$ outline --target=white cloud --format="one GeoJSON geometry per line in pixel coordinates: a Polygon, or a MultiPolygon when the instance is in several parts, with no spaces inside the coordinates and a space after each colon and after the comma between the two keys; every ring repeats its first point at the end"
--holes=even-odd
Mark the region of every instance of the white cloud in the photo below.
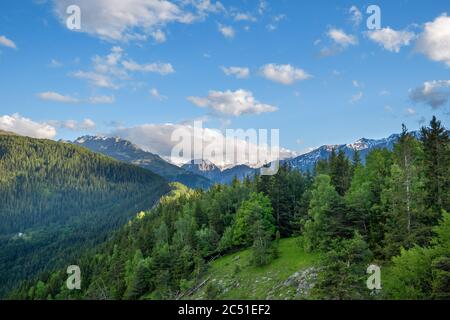
{"type": "Polygon", "coordinates": [[[54,92],[48,91],[50,92],[46,92],[38,93],[37,96],[42,100],[55,102],[62,103],[77,103],[80,101],[79,100],[73,97],[65,95],[60,94],[56,92],[54,92]]]}
{"type": "Polygon", "coordinates": [[[122,82],[131,78],[130,73],[134,72],[151,73],[157,73],[161,75],[166,75],[176,72],[170,63],[149,63],[141,64],[137,63],[131,59],[126,59],[126,55],[124,51],[121,47],[116,46],[112,48],[110,53],[105,56],[101,56],[97,55],[92,58],[92,69],[87,71],[77,71],[71,74],[74,77],[87,80],[92,85],[98,87],[112,89],[118,89],[123,83],[118,84],[118,82],[122,82]]]}
{"type": "Polygon", "coordinates": [[[207,97],[203,98],[199,97],[189,97],[187,99],[199,107],[207,108],[207,107],[226,115],[239,116],[245,114],[258,114],[277,111],[278,109],[271,105],[261,103],[254,98],[252,92],[240,89],[233,92],[229,90],[224,92],[218,91],[210,91],[207,97]]]}
{"type": "Polygon", "coordinates": [[[333,40],[336,44],[344,48],[349,46],[352,45],[356,45],[358,42],[355,36],[346,34],[343,30],[334,28],[331,28],[327,33],[328,37],[333,40]]]}
{"type": "Polygon", "coordinates": [[[352,83],[352,85],[356,88],[364,87],[364,84],[356,80],[353,80],[352,83]]]}
{"type": "Polygon", "coordinates": [[[423,32],[419,36],[418,40],[416,44],[416,50],[421,53],[425,55],[430,59],[434,61],[443,62],[450,68],[450,18],[445,13],[435,19],[434,21],[426,23],[423,32]]]}
{"type": "Polygon", "coordinates": [[[350,103],[354,104],[355,103],[359,102],[363,97],[363,92],[360,92],[354,95],[350,98],[350,103]]]}
{"type": "Polygon", "coordinates": [[[260,0],[259,3],[258,8],[258,12],[261,16],[262,15],[267,11],[268,6],[266,1],[264,0],[260,0]]]}
{"type": "Polygon", "coordinates": [[[349,10],[350,18],[350,20],[356,27],[360,25],[362,21],[362,14],[360,10],[357,7],[353,5],[349,10]]]}
{"type": "Polygon", "coordinates": [[[93,96],[87,99],[81,99],[75,98],[71,96],[65,95],[55,92],[50,91],[48,92],[37,93],[37,97],[42,100],[54,102],[71,104],[78,103],[84,103],[82,102],[93,104],[111,104],[115,102],[115,96],[93,96]]]}
{"type": "MultiPolygon", "coordinates": [[[[355,36],[345,33],[343,30],[335,28],[330,28],[326,34],[327,37],[331,40],[331,44],[326,45],[321,48],[319,53],[320,57],[326,57],[333,56],[340,53],[350,46],[358,45],[358,40],[355,36]]],[[[313,44],[318,45],[323,42],[320,40],[316,40],[313,44]]]]}
{"type": "Polygon", "coordinates": [[[258,20],[255,17],[248,13],[237,13],[236,15],[235,13],[234,19],[235,21],[240,22],[244,21],[245,22],[255,22],[258,20]]]}
{"type": "Polygon", "coordinates": [[[46,139],[54,139],[56,135],[56,129],[52,126],[46,123],[42,123],[36,122],[28,118],[23,117],[17,113],[10,116],[8,115],[0,116],[0,129],[3,130],[13,132],[18,134],[35,138],[46,139]]]}
{"type": "Polygon", "coordinates": [[[159,34],[155,32],[164,28],[169,24],[174,23],[189,24],[200,21],[210,13],[218,13],[224,8],[220,2],[212,2],[208,0],[187,0],[179,1],[155,0],[54,0],[54,11],[64,26],[67,18],[66,9],[69,5],[78,5],[81,9],[82,14],[81,31],[105,40],[114,41],[146,40],[149,36],[155,38],[157,41],[162,39],[159,34]]]}
{"type": "Polygon", "coordinates": [[[297,81],[304,80],[312,77],[302,69],[300,69],[288,64],[284,65],[271,64],[267,64],[261,68],[261,72],[266,79],[280,83],[286,85],[290,85],[297,81]]]}
{"type": "Polygon", "coordinates": [[[245,67],[221,67],[222,71],[228,76],[234,76],[237,78],[243,79],[249,77],[250,72],[249,68],[245,67]]]}
{"type": "Polygon", "coordinates": [[[369,38],[373,41],[382,46],[389,51],[398,53],[402,46],[408,46],[415,37],[415,35],[413,32],[403,31],[397,31],[388,27],[382,29],[370,31],[367,33],[369,38]]]}
{"type": "Polygon", "coordinates": [[[16,49],[17,49],[17,47],[15,43],[10,39],[9,40],[6,36],[0,35],[0,45],[11,48],[16,49]]]}
{"type": "Polygon", "coordinates": [[[150,95],[155,98],[161,101],[165,100],[168,98],[165,96],[160,94],[158,90],[156,88],[152,88],[150,91],[150,95]]]}
{"type": "Polygon", "coordinates": [[[428,105],[435,109],[445,106],[449,102],[450,96],[450,80],[434,80],[425,82],[421,87],[416,88],[410,92],[410,97],[413,102],[418,103],[423,103],[428,105]]]}
{"type": "Polygon", "coordinates": [[[122,64],[126,70],[131,71],[147,73],[158,73],[162,75],[167,75],[175,72],[174,68],[173,67],[170,63],[157,63],[143,64],[139,64],[133,61],[133,60],[129,60],[127,61],[123,61],[122,64]]]}
{"type": "Polygon", "coordinates": [[[88,80],[90,84],[97,87],[113,89],[117,89],[118,87],[109,76],[103,74],[92,72],[78,71],[71,74],[76,78],[88,80]]]}
{"type": "Polygon", "coordinates": [[[113,96],[94,96],[89,98],[89,102],[92,104],[111,104],[115,102],[115,97],[113,96]]]}
{"type": "Polygon", "coordinates": [[[233,27],[231,26],[226,26],[219,24],[218,29],[221,34],[226,38],[231,39],[235,37],[235,31],[233,27]]]}
{"type": "Polygon", "coordinates": [[[55,59],[52,59],[48,66],[52,68],[59,68],[63,66],[63,64],[59,61],[55,59]]]}
{"type": "Polygon", "coordinates": [[[166,34],[161,30],[157,30],[152,32],[151,31],[151,35],[155,40],[156,42],[161,43],[165,42],[167,40],[166,38],[166,34]]]}
{"type": "Polygon", "coordinates": [[[406,108],[405,110],[405,114],[408,116],[413,116],[417,114],[415,113],[417,113],[415,109],[408,107],[410,108],[406,108]]]}
{"type": "Polygon", "coordinates": [[[94,121],[88,118],[87,118],[80,122],[79,122],[75,120],[70,120],[60,121],[56,120],[48,121],[48,124],[55,127],[63,129],[65,129],[73,131],[85,131],[95,129],[96,125],[94,121]]]}
{"type": "MultiPolygon", "coordinates": [[[[193,124],[189,123],[181,124],[145,124],[129,128],[120,128],[111,133],[114,136],[119,136],[132,142],[147,151],[157,154],[166,159],[180,165],[187,163],[187,162],[201,157],[194,157],[194,151],[191,155],[185,154],[175,157],[171,154],[174,148],[180,141],[172,141],[172,135],[175,130],[184,132],[194,140],[192,146],[201,146],[203,153],[202,158],[210,161],[221,167],[225,167],[230,165],[247,164],[251,153],[254,156],[258,155],[259,164],[252,163],[253,166],[260,166],[276,159],[269,157],[268,159],[260,158],[265,154],[270,155],[266,147],[258,145],[239,137],[235,140],[233,137],[227,136],[223,132],[216,129],[199,127],[194,128],[193,124]],[[235,151],[232,155],[226,153],[226,144],[232,142],[232,139],[235,146],[235,151]],[[208,152],[214,149],[214,153],[208,152]]],[[[290,158],[297,155],[296,153],[284,148],[280,148],[280,159],[290,158]]]]}

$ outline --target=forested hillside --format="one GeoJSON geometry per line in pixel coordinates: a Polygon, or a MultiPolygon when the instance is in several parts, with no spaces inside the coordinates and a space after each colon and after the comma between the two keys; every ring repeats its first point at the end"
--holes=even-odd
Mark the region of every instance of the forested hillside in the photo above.
{"type": "Polygon", "coordinates": [[[159,156],[143,150],[129,141],[118,138],[91,136],[84,136],[75,140],[73,143],[87,148],[92,151],[100,153],[121,161],[136,165],[149,170],[165,178],[170,182],[179,182],[191,188],[199,188],[206,189],[210,187],[213,182],[204,177],[185,170],[164,160],[159,156]]]}
{"type": "Polygon", "coordinates": [[[103,241],[114,230],[138,211],[150,208],[169,188],[163,178],[146,170],[130,165],[124,164],[112,159],[69,144],[17,136],[12,134],[0,134],[0,295],[13,287],[22,280],[35,276],[39,272],[66,264],[86,248],[103,241]]]}
{"type": "Polygon", "coordinates": [[[449,133],[434,117],[429,126],[422,128],[419,141],[404,128],[392,151],[385,149],[371,151],[363,165],[356,151],[351,160],[342,152],[332,152],[330,158],[318,163],[314,175],[303,174],[284,164],[276,176],[260,176],[240,182],[236,179],[228,186],[217,185],[207,192],[179,188],[163,199],[156,208],[141,213],[109,241],[87,252],[73,263],[80,265],[82,276],[82,289],[70,291],[66,286],[67,272],[63,268],[42,275],[39,280],[22,284],[10,297],[22,299],[135,299],[218,298],[280,298],[278,288],[263,287],[275,279],[282,280],[297,268],[298,272],[286,280],[287,284],[297,281],[306,273],[311,275],[307,294],[298,287],[297,291],[282,298],[323,299],[450,299],[450,183],[450,150],[449,133]],[[368,264],[378,264],[382,269],[382,290],[370,291],[366,286],[368,264]],[[255,285],[241,287],[241,275],[256,274],[255,285]],[[278,274],[261,274],[264,269],[278,274]],[[224,260],[215,260],[220,256],[225,256],[224,260]],[[238,251],[231,259],[227,256],[238,251]]]}

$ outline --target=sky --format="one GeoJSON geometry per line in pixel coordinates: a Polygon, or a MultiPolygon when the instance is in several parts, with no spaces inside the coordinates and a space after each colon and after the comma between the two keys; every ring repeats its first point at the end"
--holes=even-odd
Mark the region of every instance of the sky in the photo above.
{"type": "Polygon", "coordinates": [[[193,121],[201,121],[207,138],[221,137],[225,129],[279,129],[282,157],[294,156],[325,144],[351,143],[360,138],[383,138],[400,131],[402,122],[412,130],[418,129],[435,115],[448,127],[450,112],[450,19],[447,15],[450,5],[444,1],[400,0],[396,1],[278,0],[84,0],[22,0],[0,2],[0,129],[39,138],[72,139],[85,135],[105,135],[120,136],[168,159],[174,146],[170,135],[175,129],[192,128],[193,121]],[[66,12],[71,4],[80,7],[80,29],[68,29],[67,20],[74,11],[66,12]],[[370,5],[378,6],[380,20],[374,11],[367,11],[370,5]]]}

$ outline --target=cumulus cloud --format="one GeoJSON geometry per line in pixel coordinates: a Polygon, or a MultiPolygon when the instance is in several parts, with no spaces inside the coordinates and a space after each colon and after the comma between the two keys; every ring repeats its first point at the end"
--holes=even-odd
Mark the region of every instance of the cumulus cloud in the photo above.
{"type": "Polygon", "coordinates": [[[36,122],[28,118],[22,117],[20,114],[16,113],[17,114],[0,116],[0,129],[16,133],[20,135],[43,139],[54,139],[56,135],[56,129],[52,126],[46,123],[36,122]]]}
{"type": "Polygon", "coordinates": [[[166,75],[176,72],[170,63],[162,63],[158,62],[154,63],[148,63],[140,64],[131,59],[126,59],[126,54],[121,47],[116,46],[112,48],[110,53],[104,56],[95,55],[92,59],[92,69],[86,71],[80,70],[72,73],[71,75],[76,78],[87,80],[92,86],[111,89],[117,89],[121,86],[120,82],[131,79],[131,74],[134,72],[147,73],[157,73],[161,75],[166,75]]]}
{"type": "Polygon", "coordinates": [[[356,45],[358,42],[355,36],[347,34],[342,30],[340,29],[332,28],[327,32],[327,36],[332,40],[338,45],[344,48],[349,46],[352,45],[356,45]]]}
{"type": "Polygon", "coordinates": [[[41,100],[62,103],[77,103],[80,101],[79,100],[73,97],[67,95],[63,95],[59,93],[48,91],[50,92],[46,92],[38,93],[37,95],[41,100]]]}
{"type": "Polygon", "coordinates": [[[245,67],[221,67],[222,71],[228,76],[234,76],[237,78],[243,79],[249,77],[250,72],[249,68],[245,67]]]}
{"type": "Polygon", "coordinates": [[[169,63],[157,63],[143,64],[139,64],[133,61],[134,60],[129,60],[127,61],[123,61],[122,64],[126,70],[138,72],[149,73],[158,73],[162,75],[167,75],[175,72],[173,66],[169,63]]]}
{"type": "Polygon", "coordinates": [[[277,111],[278,109],[274,106],[261,103],[254,98],[252,92],[240,89],[239,90],[233,91],[228,90],[223,92],[219,91],[210,91],[207,97],[193,97],[195,96],[188,97],[188,100],[195,104],[196,106],[204,108],[210,108],[217,112],[225,115],[238,116],[245,114],[258,114],[277,111]]]}
{"type": "Polygon", "coordinates": [[[9,39],[5,36],[4,35],[0,35],[0,45],[3,46],[8,47],[13,49],[17,49],[17,47],[15,43],[10,39],[9,39]]]}
{"type": "MultiPolygon", "coordinates": [[[[323,57],[333,56],[345,50],[347,47],[357,45],[359,40],[354,36],[346,33],[341,29],[331,28],[327,31],[326,35],[330,44],[322,47],[320,51],[320,56],[323,57]]],[[[323,42],[319,39],[314,42],[315,45],[319,45],[323,42]]]]}
{"type": "Polygon", "coordinates": [[[178,1],[155,0],[54,0],[54,11],[64,26],[67,18],[66,9],[69,5],[77,5],[81,8],[82,16],[81,31],[108,41],[118,41],[145,40],[152,36],[157,42],[162,40],[161,34],[163,28],[172,23],[190,24],[195,22],[200,21],[210,13],[219,12],[223,7],[220,2],[214,2],[207,0],[192,0],[178,1]]]}
{"type": "Polygon", "coordinates": [[[405,31],[397,31],[388,27],[382,29],[370,31],[367,34],[370,39],[380,45],[385,49],[389,51],[398,53],[402,46],[408,46],[415,37],[415,35],[413,32],[405,31]]]}
{"type": "Polygon", "coordinates": [[[422,86],[416,88],[410,92],[410,99],[414,102],[419,103],[423,103],[435,109],[442,107],[448,104],[450,96],[450,80],[434,80],[425,82],[422,86]]]}
{"type": "Polygon", "coordinates": [[[416,51],[417,51],[425,55],[431,60],[445,63],[446,65],[450,67],[450,18],[445,13],[434,20],[434,21],[426,23],[424,27],[424,31],[420,34],[416,46],[416,51]]]}
{"type": "Polygon", "coordinates": [[[80,79],[88,80],[89,83],[94,86],[104,88],[114,89],[118,89],[118,87],[108,75],[92,72],[81,71],[77,71],[72,74],[73,77],[80,79]]]}
{"type": "Polygon", "coordinates": [[[112,132],[112,136],[119,136],[130,141],[144,149],[150,152],[155,153],[168,160],[176,164],[181,165],[195,159],[204,159],[212,162],[219,166],[224,167],[231,165],[245,164],[259,167],[278,158],[281,159],[289,158],[297,155],[296,153],[284,148],[280,148],[279,153],[279,157],[270,153],[270,141],[267,141],[269,147],[258,141],[254,142],[241,135],[237,135],[231,136],[225,132],[216,129],[199,127],[191,123],[183,123],[181,124],[145,124],[129,128],[119,128],[112,132]],[[186,153],[174,155],[173,150],[181,142],[180,133],[192,142],[190,150],[182,150],[186,153]],[[234,144],[234,152],[226,149],[229,144],[234,144]],[[192,150],[193,146],[200,146],[200,151],[196,150],[192,150]],[[248,160],[254,158],[258,163],[252,163],[248,160]]]}
{"type": "Polygon", "coordinates": [[[231,26],[227,26],[219,24],[218,27],[219,32],[226,38],[231,39],[235,37],[235,31],[233,27],[231,26]]]}
{"type": "Polygon", "coordinates": [[[262,66],[261,70],[262,74],[266,79],[286,85],[290,85],[297,81],[304,80],[312,77],[302,69],[293,66],[288,64],[285,65],[269,64],[262,66]]]}

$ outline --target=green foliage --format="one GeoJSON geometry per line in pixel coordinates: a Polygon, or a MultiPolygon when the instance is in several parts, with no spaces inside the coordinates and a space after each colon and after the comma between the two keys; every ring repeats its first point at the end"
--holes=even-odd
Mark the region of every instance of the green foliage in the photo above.
{"type": "Polygon", "coordinates": [[[424,248],[417,246],[408,250],[402,249],[401,254],[392,259],[393,264],[389,270],[389,279],[385,288],[388,296],[395,299],[448,299],[450,296],[450,288],[448,285],[450,277],[449,267],[450,249],[450,214],[444,212],[442,221],[434,230],[436,234],[432,241],[432,246],[424,248]]]}
{"type": "MultiPolygon", "coordinates": [[[[144,169],[118,162],[112,159],[66,143],[35,139],[11,135],[0,135],[0,284],[0,297],[23,280],[35,277],[38,273],[69,265],[84,250],[104,241],[112,231],[122,225],[137,212],[151,207],[170,188],[162,178],[144,169]]],[[[39,298],[45,299],[48,295],[40,294],[39,298]]]]}
{"type": "Polygon", "coordinates": [[[332,241],[338,237],[345,237],[348,233],[346,229],[346,211],[342,197],[336,191],[334,187],[331,183],[331,178],[327,175],[318,175],[313,186],[312,195],[310,203],[309,216],[310,219],[305,222],[305,227],[304,232],[306,249],[311,250],[326,251],[329,247],[332,241]]]}
{"type": "Polygon", "coordinates": [[[247,246],[251,244],[257,237],[259,238],[263,237],[266,238],[265,234],[268,233],[270,236],[275,233],[274,220],[272,213],[272,207],[269,199],[261,193],[252,193],[249,200],[244,202],[238,211],[236,216],[236,220],[233,232],[234,244],[238,246],[242,245],[247,246]],[[253,235],[258,231],[258,236],[253,235]]]}
{"type": "MultiPolygon", "coordinates": [[[[215,185],[209,191],[191,190],[179,184],[152,209],[144,211],[99,246],[89,245],[82,255],[76,246],[70,264],[79,264],[83,273],[82,291],[69,291],[65,286],[66,275],[64,268],[42,273],[38,279],[20,285],[9,297],[21,299],[171,299],[181,297],[209,279],[193,296],[203,298],[295,298],[292,290],[279,285],[303,268],[314,266],[318,255],[322,257],[317,284],[311,297],[321,299],[358,299],[373,298],[366,286],[367,266],[373,262],[383,267],[381,297],[397,299],[449,299],[450,263],[450,215],[443,210],[447,207],[449,158],[447,154],[449,143],[439,122],[433,118],[430,128],[422,129],[422,138],[419,142],[405,129],[392,150],[373,150],[362,165],[356,152],[351,163],[341,150],[338,154],[333,151],[329,159],[318,163],[315,176],[304,174],[283,165],[275,176],[256,176],[254,180],[246,179],[242,183],[235,179],[231,185],[215,185]],[[300,235],[299,239],[283,239],[293,235],[300,235]]],[[[89,165],[83,164],[77,173],[86,184],[78,184],[74,165],[66,168],[65,179],[43,175],[39,192],[30,189],[30,198],[51,199],[55,193],[54,184],[69,180],[76,184],[75,195],[88,185],[104,192],[103,185],[115,198],[115,204],[120,198],[116,192],[135,191],[134,186],[147,187],[145,179],[140,176],[123,182],[120,174],[108,171],[108,175],[95,167],[84,177],[84,171],[89,165]],[[115,183],[121,184],[116,189],[107,187],[115,183]],[[46,185],[44,181],[52,181],[53,185],[46,185]]],[[[113,222],[100,214],[106,207],[109,215],[117,212],[104,204],[88,217],[99,227],[113,222]]],[[[38,247],[39,232],[32,228],[32,232],[10,237],[12,243],[31,242],[38,247]]],[[[86,244],[82,239],[92,239],[91,229],[83,228],[75,242],[86,244]]],[[[34,177],[46,172],[48,163],[33,168],[26,176],[34,177]]],[[[0,183],[10,194],[19,183],[12,184],[7,175],[0,183]]],[[[58,243],[53,247],[44,247],[49,253],[61,257],[58,243]]],[[[98,158],[97,165],[107,165],[108,158],[98,158]]],[[[11,256],[15,247],[7,247],[11,256]]],[[[0,263],[8,262],[0,255],[0,263]]],[[[86,161],[93,161],[88,153],[86,161]]]]}
{"type": "Polygon", "coordinates": [[[420,143],[403,127],[403,132],[398,142],[394,148],[394,163],[391,167],[391,172],[386,189],[382,192],[383,202],[387,218],[386,224],[385,245],[384,253],[387,257],[391,257],[399,253],[401,247],[410,248],[416,243],[424,246],[431,237],[431,225],[425,225],[423,216],[425,211],[423,203],[424,196],[422,179],[419,170],[417,166],[421,151],[420,143]]]}
{"type": "Polygon", "coordinates": [[[330,250],[324,255],[322,263],[323,269],[321,272],[317,283],[313,290],[313,296],[323,299],[336,299],[340,300],[351,299],[364,299],[368,297],[368,291],[366,285],[366,281],[367,277],[366,272],[368,266],[372,258],[372,254],[367,244],[357,232],[353,238],[348,240],[337,240],[333,241],[330,250]]]}
{"type": "Polygon", "coordinates": [[[449,133],[435,117],[433,117],[429,127],[421,127],[421,139],[423,147],[423,159],[424,181],[426,192],[426,201],[428,206],[432,208],[432,211],[439,213],[442,210],[450,211],[450,183],[449,179],[450,173],[450,142],[449,133]]]}

